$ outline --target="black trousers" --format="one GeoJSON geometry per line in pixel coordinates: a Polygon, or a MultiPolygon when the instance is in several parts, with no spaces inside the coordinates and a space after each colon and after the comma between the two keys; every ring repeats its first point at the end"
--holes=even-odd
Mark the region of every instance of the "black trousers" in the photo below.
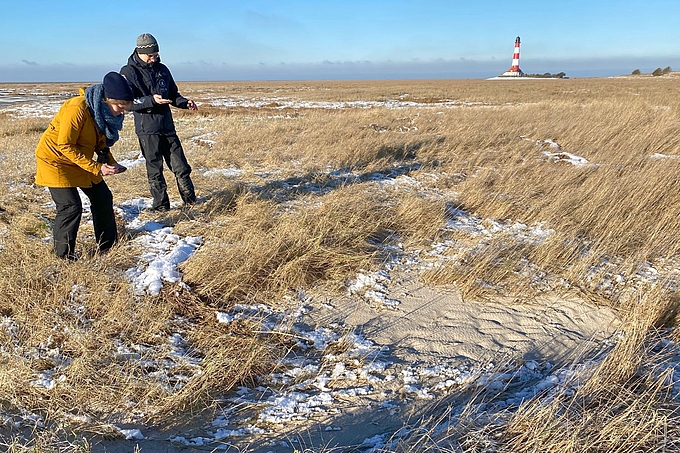
{"type": "MultiPolygon", "coordinates": [[[[52,198],[56,205],[57,212],[55,218],[53,231],[54,249],[56,255],[62,258],[75,259],[75,243],[82,215],[82,204],[77,188],[49,188],[52,198]]],[[[101,252],[107,251],[117,242],[117,230],[114,211],[112,193],[104,181],[103,181],[88,188],[80,188],[90,201],[95,237],[101,252]]]]}
{"type": "Polygon", "coordinates": [[[191,204],[195,203],[196,199],[194,186],[190,176],[191,168],[187,161],[179,139],[176,135],[167,135],[154,134],[138,136],[141,149],[146,161],[147,176],[153,201],[152,209],[162,208],[169,209],[170,205],[166,181],[163,175],[163,163],[165,163],[175,176],[180,195],[184,203],[191,204]]]}

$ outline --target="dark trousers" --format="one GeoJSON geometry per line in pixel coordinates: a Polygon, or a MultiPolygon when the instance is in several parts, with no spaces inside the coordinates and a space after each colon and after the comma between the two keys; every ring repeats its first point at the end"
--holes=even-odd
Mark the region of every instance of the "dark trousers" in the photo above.
{"type": "Polygon", "coordinates": [[[170,203],[167,191],[167,185],[163,173],[163,163],[165,163],[175,176],[180,195],[184,203],[191,204],[195,203],[196,199],[194,186],[190,177],[191,168],[187,161],[179,139],[176,135],[142,135],[138,136],[141,149],[146,161],[147,176],[153,201],[152,208],[170,208],[170,203]]]}
{"type": "MultiPolygon", "coordinates": [[[[54,247],[56,255],[62,258],[75,259],[75,244],[78,230],[82,215],[82,204],[77,188],[49,188],[52,198],[56,205],[57,212],[55,218],[53,231],[54,247]]],[[[105,182],[103,181],[88,188],[80,188],[90,201],[95,237],[101,252],[107,251],[117,242],[117,230],[113,208],[113,199],[112,194],[105,182]]]]}

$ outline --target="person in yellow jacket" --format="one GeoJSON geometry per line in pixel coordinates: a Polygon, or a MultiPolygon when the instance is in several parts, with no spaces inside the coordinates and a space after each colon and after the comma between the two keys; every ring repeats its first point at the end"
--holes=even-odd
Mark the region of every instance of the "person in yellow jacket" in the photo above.
{"type": "Polygon", "coordinates": [[[124,113],[132,104],[134,95],[125,78],[115,72],[110,72],[104,77],[103,82],[80,90],[80,95],[66,101],[52,120],[40,139],[36,149],[36,184],[47,187],[56,206],[56,213],[53,230],[54,250],[57,256],[71,260],[76,259],[75,244],[82,213],[82,203],[78,192],[79,188],[90,200],[95,236],[100,251],[105,252],[117,242],[117,231],[113,206],[113,195],[102,177],[122,173],[126,168],[116,162],[109,149],[117,141],[123,125],[124,113]]]}

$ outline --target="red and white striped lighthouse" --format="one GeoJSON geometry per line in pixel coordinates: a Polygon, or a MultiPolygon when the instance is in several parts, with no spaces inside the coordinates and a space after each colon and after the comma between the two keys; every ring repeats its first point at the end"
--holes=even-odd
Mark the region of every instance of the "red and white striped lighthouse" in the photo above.
{"type": "Polygon", "coordinates": [[[518,77],[524,75],[519,66],[520,44],[520,38],[518,35],[515,41],[513,57],[512,62],[512,66],[504,73],[500,76],[507,77],[518,77]]]}

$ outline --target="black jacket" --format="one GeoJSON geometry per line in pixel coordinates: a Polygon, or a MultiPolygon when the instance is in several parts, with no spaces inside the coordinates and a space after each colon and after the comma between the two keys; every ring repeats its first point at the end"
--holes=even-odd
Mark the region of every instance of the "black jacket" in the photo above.
{"type": "Polygon", "coordinates": [[[168,68],[158,60],[150,64],[140,61],[135,51],[128,59],[128,64],[122,67],[120,72],[132,87],[135,97],[131,110],[134,115],[135,129],[137,134],[159,134],[172,135],[176,134],[170,106],[187,109],[187,99],[180,95],[176,84],[168,68]],[[153,94],[160,94],[163,98],[172,100],[172,104],[156,104],[153,100],[153,94]]]}

